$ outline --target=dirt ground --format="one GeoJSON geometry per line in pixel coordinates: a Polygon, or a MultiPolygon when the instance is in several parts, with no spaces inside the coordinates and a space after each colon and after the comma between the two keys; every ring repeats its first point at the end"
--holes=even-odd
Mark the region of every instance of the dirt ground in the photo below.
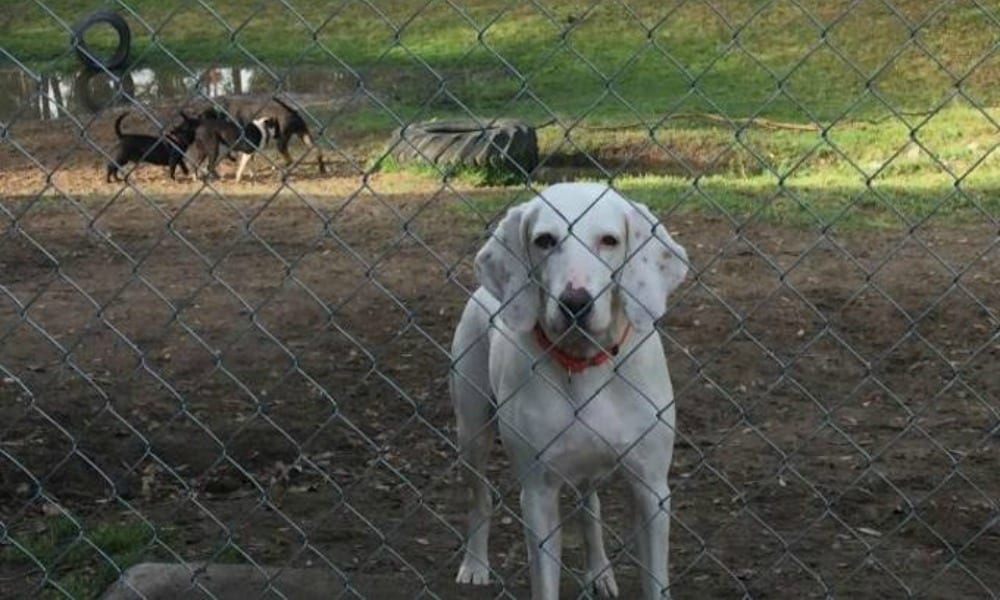
{"type": "MultiPolygon", "coordinates": [[[[238,560],[329,569],[343,577],[350,597],[525,598],[526,566],[514,486],[499,448],[490,471],[500,503],[490,550],[503,584],[470,591],[451,583],[460,558],[466,498],[455,468],[454,427],[446,391],[449,338],[473,281],[469,264],[486,222],[461,206],[460,190],[377,177],[364,190],[343,156],[327,179],[304,172],[285,188],[268,173],[244,187],[223,182],[220,195],[195,183],[170,184],[158,167],[137,172],[135,184],[151,198],[104,184],[97,157],[58,147],[58,129],[31,138],[49,166],[60,166],[46,199],[36,200],[46,181],[17,147],[1,146],[0,262],[0,521],[14,539],[27,539],[64,510],[88,528],[122,523],[150,527],[149,543],[136,559],[238,560]]],[[[681,430],[671,476],[675,510],[670,550],[674,598],[782,598],[993,597],[1000,592],[1000,467],[996,432],[1000,419],[1000,278],[996,223],[958,229],[930,225],[915,231],[821,232],[753,223],[740,228],[717,214],[663,215],[695,266],[663,323],[681,430]]],[[[637,597],[637,573],[627,544],[627,504],[618,480],[603,490],[607,538],[624,598],[637,597]]],[[[1,566],[0,596],[14,598],[43,584],[43,573],[26,560],[1,566]]],[[[581,541],[574,522],[568,522],[564,596],[577,597],[581,541]]]]}

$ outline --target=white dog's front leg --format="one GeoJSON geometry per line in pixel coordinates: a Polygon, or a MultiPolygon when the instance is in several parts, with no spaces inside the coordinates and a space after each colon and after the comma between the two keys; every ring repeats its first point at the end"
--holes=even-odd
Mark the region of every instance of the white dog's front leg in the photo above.
{"type": "Polygon", "coordinates": [[[493,503],[486,467],[490,452],[495,440],[495,427],[492,423],[493,411],[488,368],[489,362],[489,312],[480,307],[479,300],[484,292],[476,292],[480,295],[468,303],[456,331],[453,345],[454,367],[449,379],[450,389],[456,416],[459,451],[464,479],[470,490],[471,503],[468,515],[468,531],[465,554],[456,577],[456,582],[483,585],[490,582],[488,543],[493,503]]]}
{"type": "Polygon", "coordinates": [[[643,597],[649,600],[664,600],[670,598],[668,575],[668,552],[670,517],[670,494],[664,473],[662,482],[654,480],[635,481],[633,485],[636,504],[635,533],[642,575],[643,597]]]}
{"type": "Polygon", "coordinates": [[[463,466],[464,476],[470,489],[471,502],[468,517],[468,531],[466,552],[455,580],[459,583],[482,585],[489,584],[490,570],[488,552],[490,521],[493,511],[493,504],[490,492],[490,486],[486,478],[486,466],[489,453],[493,443],[493,432],[488,425],[480,426],[481,430],[470,435],[468,431],[469,425],[460,420],[460,448],[463,466]]]}
{"type": "Polygon", "coordinates": [[[239,160],[235,180],[237,183],[241,181],[243,172],[247,165],[250,161],[253,155],[245,153],[239,153],[239,160]]]}
{"type": "Polygon", "coordinates": [[[591,491],[584,499],[584,505],[581,511],[581,522],[586,552],[587,569],[586,580],[600,598],[614,598],[618,596],[618,589],[611,566],[605,551],[600,513],[600,504],[596,491],[591,491]]]}
{"type": "Polygon", "coordinates": [[[531,600],[558,600],[561,565],[561,535],[558,504],[559,486],[539,480],[525,482],[520,495],[522,515],[525,525],[531,586],[531,600]]]}

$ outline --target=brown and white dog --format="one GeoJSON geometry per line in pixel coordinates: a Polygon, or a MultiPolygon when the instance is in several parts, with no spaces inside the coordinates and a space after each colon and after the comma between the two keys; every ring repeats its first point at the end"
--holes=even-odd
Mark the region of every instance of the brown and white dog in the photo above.
{"type": "Polygon", "coordinates": [[[234,121],[221,112],[211,108],[205,110],[201,115],[201,120],[195,132],[194,145],[197,151],[195,163],[196,170],[207,160],[206,173],[208,177],[218,178],[217,165],[220,154],[224,149],[226,156],[231,156],[232,151],[238,155],[239,162],[236,174],[236,182],[241,181],[243,172],[254,155],[265,147],[281,133],[278,120],[272,117],[259,117],[252,121],[245,123],[234,121]]]}
{"type": "Polygon", "coordinates": [[[305,119],[300,112],[286,101],[277,96],[229,96],[227,97],[213,98],[213,104],[236,122],[252,122],[262,118],[274,118],[278,124],[278,133],[274,140],[277,149],[285,161],[286,168],[292,165],[294,161],[289,151],[289,143],[296,136],[310,149],[316,152],[320,174],[327,172],[321,150],[305,119]]]}

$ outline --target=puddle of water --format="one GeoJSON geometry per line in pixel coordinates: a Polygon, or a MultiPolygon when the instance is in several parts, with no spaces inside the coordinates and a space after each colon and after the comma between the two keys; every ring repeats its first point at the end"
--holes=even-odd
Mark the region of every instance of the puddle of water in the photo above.
{"type": "MultiPolygon", "coordinates": [[[[51,73],[42,75],[37,79],[20,68],[0,68],[0,123],[9,123],[16,119],[55,119],[70,115],[82,116],[99,112],[111,106],[129,104],[128,95],[140,102],[153,105],[166,101],[181,101],[197,93],[210,97],[245,94],[269,94],[276,90],[278,81],[270,73],[258,68],[236,67],[212,67],[187,70],[183,69],[141,68],[123,73],[120,78],[84,70],[73,73],[51,73]]],[[[355,89],[357,81],[343,73],[327,69],[299,69],[284,75],[281,89],[300,95],[317,95],[327,99],[348,94],[355,89]]]]}

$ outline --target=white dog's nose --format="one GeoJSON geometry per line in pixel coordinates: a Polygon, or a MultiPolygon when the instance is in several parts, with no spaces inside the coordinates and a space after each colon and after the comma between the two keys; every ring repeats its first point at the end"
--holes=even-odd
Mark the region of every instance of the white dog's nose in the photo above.
{"type": "Polygon", "coordinates": [[[581,325],[585,322],[590,313],[593,306],[593,299],[590,293],[586,289],[582,288],[569,287],[559,296],[559,306],[560,310],[569,322],[581,325]]]}

